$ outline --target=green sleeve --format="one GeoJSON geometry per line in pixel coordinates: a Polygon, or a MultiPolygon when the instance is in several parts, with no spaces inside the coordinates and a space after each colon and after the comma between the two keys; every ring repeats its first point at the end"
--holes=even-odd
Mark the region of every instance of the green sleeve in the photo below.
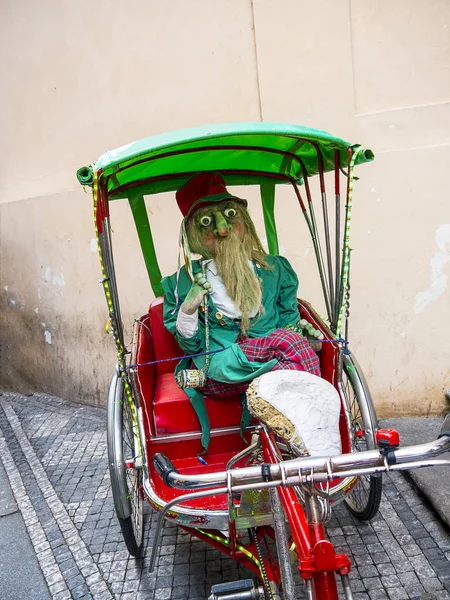
{"type": "Polygon", "coordinates": [[[297,276],[289,262],[286,258],[279,256],[277,261],[280,269],[280,287],[277,301],[277,305],[279,317],[278,324],[278,328],[282,328],[288,325],[295,326],[299,320],[299,315],[297,299],[298,285],[298,280],[297,276]]]}
{"type": "MultiPolygon", "coordinates": [[[[183,293],[186,288],[186,283],[183,277],[184,273],[181,271],[178,283],[178,303],[175,294],[175,288],[177,284],[176,274],[162,279],[162,284],[164,292],[164,325],[169,332],[174,335],[181,349],[188,354],[196,354],[204,351],[205,347],[205,340],[204,325],[199,317],[199,327],[196,335],[191,338],[185,338],[179,335],[176,328],[176,324],[178,313],[187,293],[186,291],[183,293]]],[[[187,283],[187,290],[191,286],[187,283]]]]}

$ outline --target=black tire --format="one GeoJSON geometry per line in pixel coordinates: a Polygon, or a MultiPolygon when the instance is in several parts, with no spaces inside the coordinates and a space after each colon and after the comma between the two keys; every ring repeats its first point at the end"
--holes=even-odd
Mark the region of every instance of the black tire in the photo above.
{"type": "Polygon", "coordinates": [[[107,433],[109,468],[113,497],[116,513],[127,549],[132,556],[139,556],[143,541],[143,501],[141,490],[143,475],[141,461],[141,457],[137,456],[139,444],[139,433],[138,428],[133,419],[129,403],[124,394],[122,379],[115,374],[111,382],[108,399],[108,420],[107,433]]]}
{"type": "Polygon", "coordinates": [[[135,533],[131,515],[129,518],[123,519],[118,518],[119,523],[124,540],[128,551],[131,556],[135,557],[139,557],[141,553],[142,549],[142,541],[138,544],[135,533]]]}
{"type": "MultiPolygon", "coordinates": [[[[369,390],[363,374],[355,358],[351,355],[345,355],[344,360],[342,379],[342,388],[347,400],[350,417],[352,452],[359,452],[376,448],[375,434],[378,427],[375,412],[369,390]]],[[[350,513],[359,520],[368,521],[375,517],[379,509],[382,491],[382,475],[361,475],[358,479],[356,484],[346,498],[345,503],[350,513]]]]}

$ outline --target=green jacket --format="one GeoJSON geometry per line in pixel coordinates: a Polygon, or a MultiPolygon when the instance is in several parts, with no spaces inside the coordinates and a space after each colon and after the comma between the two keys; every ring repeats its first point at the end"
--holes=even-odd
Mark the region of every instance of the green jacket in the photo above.
{"type": "MultiPolygon", "coordinates": [[[[251,319],[247,334],[249,338],[266,337],[277,329],[298,324],[299,316],[297,302],[298,279],[289,262],[284,257],[267,255],[266,260],[274,269],[267,270],[254,263],[256,273],[261,280],[263,312],[251,319]]],[[[208,377],[224,383],[236,383],[250,381],[262,374],[271,371],[277,362],[276,358],[266,363],[248,361],[236,341],[240,333],[239,323],[227,318],[219,312],[209,296],[208,301],[208,314],[210,345],[210,351],[224,350],[211,355],[208,377]]],[[[203,313],[199,312],[199,327],[196,335],[188,339],[180,336],[176,329],[177,316],[181,305],[189,291],[191,284],[184,268],[179,275],[177,285],[177,274],[164,278],[162,282],[164,293],[164,325],[176,338],[179,346],[189,355],[205,352],[205,326],[203,313]]],[[[209,442],[209,421],[203,396],[198,390],[186,388],[185,391],[189,397],[197,413],[202,430],[202,445],[206,449],[209,442]]],[[[188,369],[192,359],[198,369],[204,366],[205,356],[183,359],[176,367],[176,373],[181,369],[188,369]]],[[[200,261],[193,261],[193,274],[201,270],[200,261]]]]}

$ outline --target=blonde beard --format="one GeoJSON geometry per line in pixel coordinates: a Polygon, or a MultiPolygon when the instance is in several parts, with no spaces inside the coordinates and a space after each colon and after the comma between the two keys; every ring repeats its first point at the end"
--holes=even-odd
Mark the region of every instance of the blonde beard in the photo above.
{"type": "Polygon", "coordinates": [[[247,210],[240,202],[234,202],[233,206],[237,212],[244,231],[242,239],[232,229],[227,237],[221,238],[215,238],[212,246],[205,246],[203,230],[199,222],[201,210],[187,223],[187,233],[188,241],[191,251],[205,258],[214,258],[218,273],[222,278],[228,294],[242,314],[241,321],[241,335],[246,335],[250,325],[250,315],[254,312],[261,313],[264,309],[262,305],[262,292],[256,276],[248,260],[256,261],[264,270],[270,271],[274,268],[266,261],[266,253],[256,232],[255,227],[247,210]]]}
{"type": "Polygon", "coordinates": [[[250,314],[261,312],[262,291],[256,275],[249,262],[250,257],[243,242],[232,230],[227,237],[219,238],[214,241],[213,254],[218,273],[222,279],[228,294],[235,304],[237,309],[242,313],[241,320],[241,334],[246,335],[250,325],[250,314]]]}

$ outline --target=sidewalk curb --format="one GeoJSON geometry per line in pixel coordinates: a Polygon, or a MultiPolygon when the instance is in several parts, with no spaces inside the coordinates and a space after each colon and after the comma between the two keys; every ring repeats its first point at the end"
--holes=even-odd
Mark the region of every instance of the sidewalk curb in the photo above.
{"type": "MultiPolygon", "coordinates": [[[[448,483],[450,479],[450,467],[425,467],[404,472],[420,491],[445,525],[450,528],[450,495],[448,483]]],[[[436,440],[440,432],[444,417],[402,417],[384,419],[380,420],[380,425],[384,427],[390,427],[398,430],[400,435],[400,442],[401,446],[415,445],[436,440]]],[[[440,457],[450,458],[450,453],[446,453],[440,457]]]]}

